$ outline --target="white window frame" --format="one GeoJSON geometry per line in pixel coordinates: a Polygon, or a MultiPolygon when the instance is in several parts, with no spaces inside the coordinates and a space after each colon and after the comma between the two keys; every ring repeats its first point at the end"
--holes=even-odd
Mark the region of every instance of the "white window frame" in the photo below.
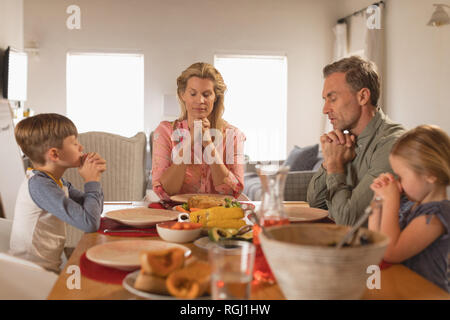
{"type": "MultiPolygon", "coordinates": [[[[138,76],[140,77],[139,81],[142,85],[141,88],[137,88],[138,92],[136,112],[139,114],[140,120],[140,124],[137,126],[135,131],[127,130],[129,132],[124,134],[124,130],[120,131],[116,130],[117,126],[99,126],[99,128],[94,128],[86,130],[81,129],[79,132],[92,131],[103,131],[130,137],[141,131],[144,131],[145,126],[144,121],[144,106],[145,78],[144,74],[145,61],[143,52],[135,52],[123,51],[109,52],[89,50],[83,51],[68,51],[66,57],[66,114],[70,117],[71,112],[69,99],[72,99],[69,95],[70,76],[69,63],[70,56],[84,56],[82,55],[91,56],[125,56],[132,57],[134,56],[142,59],[142,67],[138,76]]],[[[107,111],[102,116],[103,119],[107,119],[107,111]]],[[[126,105],[121,110],[127,110],[126,105]]],[[[77,123],[74,124],[78,127],[77,123]]]]}
{"type": "MultiPolygon", "coordinates": [[[[230,110],[233,106],[227,103],[227,92],[225,95],[225,112],[224,116],[225,120],[237,126],[247,137],[247,138],[244,148],[245,155],[250,155],[250,162],[260,162],[272,160],[282,160],[286,158],[287,140],[287,110],[288,106],[287,102],[288,90],[288,66],[287,55],[284,53],[241,53],[228,52],[226,53],[216,53],[214,56],[214,64],[216,67],[218,59],[236,58],[249,59],[277,59],[282,60],[284,65],[283,76],[285,82],[283,85],[285,88],[281,103],[282,105],[281,110],[277,108],[269,111],[281,113],[281,131],[280,136],[270,136],[268,141],[259,141],[258,137],[261,132],[267,132],[267,128],[263,125],[258,126],[256,133],[247,131],[246,133],[245,127],[237,125],[242,117],[236,116],[232,118],[227,118],[227,110],[230,110]],[[253,152],[249,150],[249,142],[254,144],[256,140],[256,149],[263,148],[269,146],[272,148],[277,149],[276,155],[270,154],[264,154],[261,159],[261,154],[255,157],[250,154],[255,154],[254,150],[255,147],[251,148],[253,152]],[[238,123],[236,123],[236,119],[238,119],[238,123]]],[[[224,76],[225,83],[229,88],[231,84],[227,82],[226,76],[224,76]]],[[[222,70],[218,66],[218,70],[223,75],[222,70]]],[[[246,121],[252,121],[252,119],[247,118],[246,121]]],[[[264,94],[264,92],[258,92],[258,94],[264,94]]]]}

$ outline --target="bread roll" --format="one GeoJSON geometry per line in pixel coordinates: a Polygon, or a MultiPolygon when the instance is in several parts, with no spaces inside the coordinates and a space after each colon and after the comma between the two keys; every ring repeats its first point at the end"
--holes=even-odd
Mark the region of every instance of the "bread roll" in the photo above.
{"type": "Polygon", "coordinates": [[[166,278],[166,287],[171,295],[179,298],[190,299],[195,299],[205,294],[210,286],[211,268],[208,263],[201,261],[196,261],[183,268],[173,272],[166,278]]]}
{"type": "Polygon", "coordinates": [[[225,202],[226,201],[221,198],[210,196],[204,196],[200,195],[198,196],[194,196],[188,199],[188,207],[190,208],[194,208],[205,209],[218,206],[225,206],[225,202]]]}
{"type": "Polygon", "coordinates": [[[166,285],[166,278],[151,275],[145,273],[141,270],[135,282],[134,287],[139,290],[156,294],[165,295],[169,295],[166,285]]]}
{"type": "Polygon", "coordinates": [[[173,271],[182,268],[184,264],[185,259],[184,255],[185,251],[183,249],[176,247],[172,248],[159,250],[144,251],[140,253],[140,259],[141,267],[142,271],[146,274],[162,277],[166,277],[173,271]]]}

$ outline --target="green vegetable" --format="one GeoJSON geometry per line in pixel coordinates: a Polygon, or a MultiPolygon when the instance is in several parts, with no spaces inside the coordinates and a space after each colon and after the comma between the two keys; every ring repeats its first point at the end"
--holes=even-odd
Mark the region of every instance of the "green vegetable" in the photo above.
{"type": "Polygon", "coordinates": [[[235,236],[237,234],[238,230],[238,229],[231,228],[227,228],[226,230],[231,236],[235,236]]]}
{"type": "Polygon", "coordinates": [[[182,208],[185,210],[189,211],[189,207],[187,203],[183,203],[185,204],[182,204],[182,208]]]}
{"type": "Polygon", "coordinates": [[[253,231],[250,231],[242,235],[235,236],[236,239],[241,240],[252,241],[253,239],[253,231]]]}
{"type": "Polygon", "coordinates": [[[234,200],[229,199],[231,198],[226,198],[224,199],[225,201],[225,207],[228,208],[235,207],[239,207],[240,209],[241,205],[238,201],[234,200]]]}
{"type": "Polygon", "coordinates": [[[233,236],[226,230],[228,229],[223,229],[215,227],[213,228],[211,228],[208,232],[209,239],[214,242],[217,242],[221,240],[222,239],[230,238],[233,236]]]}

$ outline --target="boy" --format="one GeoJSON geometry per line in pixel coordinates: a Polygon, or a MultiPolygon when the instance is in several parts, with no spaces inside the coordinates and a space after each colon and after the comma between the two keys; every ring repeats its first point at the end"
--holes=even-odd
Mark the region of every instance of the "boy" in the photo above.
{"type": "Polygon", "coordinates": [[[20,121],[15,128],[15,138],[20,147],[33,163],[34,169],[27,169],[26,177],[19,190],[16,203],[10,243],[10,253],[36,263],[49,270],[59,273],[59,269],[62,262],[61,258],[65,243],[66,222],[86,232],[94,232],[99,229],[101,215],[103,208],[103,194],[100,183],[101,173],[106,170],[106,161],[96,153],[82,154],[83,147],[77,141],[77,130],[72,121],[61,115],[49,113],[37,115],[20,121]],[[69,182],[61,178],[66,169],[78,166],[80,174],[85,182],[84,193],[75,189],[69,182]]]}

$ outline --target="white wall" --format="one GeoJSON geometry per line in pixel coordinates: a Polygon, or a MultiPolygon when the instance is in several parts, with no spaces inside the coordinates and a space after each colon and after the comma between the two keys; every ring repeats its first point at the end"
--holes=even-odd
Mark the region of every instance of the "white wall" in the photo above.
{"type": "MultiPolygon", "coordinates": [[[[16,195],[24,176],[24,170],[19,149],[14,138],[13,123],[9,106],[7,100],[2,99],[2,91],[0,94],[0,198],[1,202],[0,211],[0,217],[4,214],[8,219],[13,217],[16,195]]],[[[3,54],[5,49],[9,46],[13,46],[19,49],[23,48],[23,0],[0,0],[0,76],[3,65],[3,54]]]]}
{"type": "MultiPolygon", "coordinates": [[[[288,55],[288,96],[287,149],[291,149],[294,144],[303,145],[317,143],[322,126],[321,113],[322,67],[331,60],[332,53],[335,0],[276,0],[197,0],[193,1],[177,0],[165,1],[158,0],[25,0],[24,10],[25,20],[25,42],[36,41],[40,44],[40,61],[30,60],[29,89],[27,106],[38,112],[66,113],[65,74],[66,53],[70,50],[96,50],[105,51],[136,50],[145,54],[145,128],[152,131],[162,119],[163,94],[176,93],[176,77],[191,63],[201,61],[213,63],[214,54],[222,52],[255,53],[280,53],[288,55]],[[81,30],[68,30],[65,23],[68,16],[65,9],[73,3],[81,7],[81,30]]],[[[228,109],[234,106],[226,105],[228,109]]]]}
{"type": "Polygon", "coordinates": [[[0,0],[0,103],[3,98],[1,89],[2,89],[2,75],[1,71],[3,68],[3,55],[8,46],[12,46],[18,49],[23,49],[23,0],[0,0]]]}
{"type": "MultiPolygon", "coordinates": [[[[384,79],[385,83],[385,105],[391,118],[396,121],[402,123],[408,128],[412,128],[418,125],[426,123],[436,124],[442,127],[448,134],[450,131],[450,24],[439,28],[426,26],[435,8],[432,4],[437,1],[431,0],[385,0],[386,6],[385,24],[386,44],[386,62],[384,79]]],[[[344,16],[371,4],[374,0],[343,0],[337,10],[338,15],[344,16]]],[[[450,0],[444,0],[436,3],[445,3],[450,5],[450,0]]],[[[450,15],[450,9],[446,10],[450,15]]]]}
{"type": "MultiPolygon", "coordinates": [[[[432,123],[440,126],[450,134],[450,25],[438,28],[426,26],[434,10],[433,4],[435,0],[396,0],[388,3],[391,14],[388,19],[386,28],[392,29],[387,38],[387,84],[389,91],[386,96],[388,104],[392,107],[391,117],[398,119],[409,128],[425,123],[432,123]]],[[[444,3],[450,4],[450,0],[443,0],[444,3]]],[[[450,15],[450,9],[446,10],[450,15]]]]}
{"type": "Polygon", "coordinates": [[[23,0],[0,0],[0,49],[6,49],[10,45],[14,46],[20,49],[23,47],[23,0]]]}

